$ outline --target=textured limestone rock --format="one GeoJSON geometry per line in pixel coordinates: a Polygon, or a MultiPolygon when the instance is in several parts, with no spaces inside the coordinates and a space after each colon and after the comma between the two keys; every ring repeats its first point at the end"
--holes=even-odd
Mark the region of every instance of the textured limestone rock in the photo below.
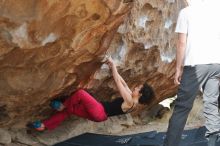
{"type": "Polygon", "coordinates": [[[25,129],[12,129],[10,132],[11,138],[12,136],[12,140],[15,144],[17,141],[17,143],[29,145],[34,146],[40,143],[38,141],[36,138],[30,136],[25,129]]]}
{"type": "Polygon", "coordinates": [[[8,131],[4,129],[0,129],[0,144],[7,144],[11,143],[11,136],[8,131]]]}
{"type": "Polygon", "coordinates": [[[0,54],[0,99],[0,108],[2,112],[0,119],[1,125],[11,125],[19,117],[20,121],[27,119],[27,117],[33,117],[38,115],[48,107],[44,107],[50,99],[58,94],[63,94],[66,92],[72,92],[77,86],[86,84],[90,78],[101,65],[99,57],[106,51],[118,26],[123,22],[123,18],[127,15],[128,6],[123,9],[126,12],[119,11],[117,16],[111,14],[111,10],[116,9],[117,1],[113,1],[108,4],[101,0],[76,0],[72,1],[68,0],[55,0],[51,1],[43,0],[26,0],[16,1],[10,0],[8,1],[0,1],[0,12],[1,16],[0,23],[0,42],[1,47],[0,54]]]}
{"type": "Polygon", "coordinates": [[[0,127],[12,126],[17,128],[24,127],[27,121],[31,121],[37,118],[45,118],[50,112],[48,105],[49,101],[59,95],[67,95],[74,91],[76,88],[83,87],[89,88],[95,94],[98,99],[109,100],[114,93],[115,86],[106,66],[101,63],[102,58],[106,53],[110,54],[117,62],[120,73],[128,83],[128,85],[132,87],[142,81],[146,81],[153,86],[156,93],[156,98],[152,104],[156,103],[163,99],[176,93],[176,86],[173,85],[174,63],[175,36],[173,34],[178,10],[184,6],[182,0],[73,0],[0,0],[0,113],[0,127]]]}

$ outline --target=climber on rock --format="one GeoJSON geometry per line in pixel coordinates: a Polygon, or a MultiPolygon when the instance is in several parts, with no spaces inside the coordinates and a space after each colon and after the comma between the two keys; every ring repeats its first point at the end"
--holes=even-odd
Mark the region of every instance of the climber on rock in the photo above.
{"type": "Polygon", "coordinates": [[[114,79],[116,86],[120,94],[121,98],[116,98],[112,101],[108,102],[100,102],[98,101],[86,91],[82,89],[80,89],[75,92],[63,102],[56,100],[52,101],[50,105],[54,109],[58,111],[48,119],[42,121],[35,121],[27,126],[38,130],[36,131],[53,130],[59,125],[67,118],[73,115],[97,122],[101,122],[107,120],[108,117],[118,115],[129,113],[137,110],[137,107],[141,105],[147,105],[151,102],[154,97],[154,91],[147,83],[141,84],[135,87],[133,91],[130,90],[128,86],[124,80],[120,75],[117,70],[116,66],[112,58],[108,57],[106,62],[111,70],[112,75],[114,79]]]}

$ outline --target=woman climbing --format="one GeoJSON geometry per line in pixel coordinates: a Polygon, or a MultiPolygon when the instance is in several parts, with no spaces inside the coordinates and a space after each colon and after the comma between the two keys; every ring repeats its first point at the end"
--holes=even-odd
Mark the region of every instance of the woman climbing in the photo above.
{"type": "Polygon", "coordinates": [[[154,93],[151,87],[146,83],[136,86],[133,91],[131,91],[124,80],[120,75],[117,70],[116,66],[112,58],[108,56],[107,62],[106,62],[111,70],[112,75],[117,87],[121,97],[116,98],[112,101],[108,102],[100,102],[98,101],[86,91],[82,89],[78,90],[69,97],[63,102],[56,100],[52,101],[50,105],[54,109],[58,111],[52,116],[50,118],[43,121],[36,121],[30,124],[32,128],[36,129],[38,131],[42,131],[46,129],[51,130],[57,127],[63,121],[70,116],[73,115],[97,122],[101,122],[107,120],[108,117],[118,115],[129,113],[135,110],[139,105],[144,104],[149,104],[154,97],[154,93]]]}

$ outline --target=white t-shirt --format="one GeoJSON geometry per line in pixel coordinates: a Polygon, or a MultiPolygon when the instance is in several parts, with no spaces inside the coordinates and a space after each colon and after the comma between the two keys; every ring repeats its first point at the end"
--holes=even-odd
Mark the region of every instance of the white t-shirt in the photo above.
{"type": "Polygon", "coordinates": [[[181,10],[178,18],[175,32],[179,33],[183,33],[187,34],[187,44],[185,53],[184,64],[186,66],[191,65],[189,66],[193,66],[199,64],[207,64],[220,63],[220,8],[220,0],[208,0],[210,1],[201,2],[200,4],[192,5],[189,6],[181,10]]]}

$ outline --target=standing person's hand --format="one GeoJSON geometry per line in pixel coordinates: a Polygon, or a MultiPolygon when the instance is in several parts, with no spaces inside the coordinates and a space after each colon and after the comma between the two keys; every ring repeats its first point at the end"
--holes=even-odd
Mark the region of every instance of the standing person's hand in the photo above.
{"type": "Polygon", "coordinates": [[[176,71],[174,79],[174,83],[177,85],[179,85],[181,80],[182,72],[182,68],[178,69],[176,69],[176,71]]]}

